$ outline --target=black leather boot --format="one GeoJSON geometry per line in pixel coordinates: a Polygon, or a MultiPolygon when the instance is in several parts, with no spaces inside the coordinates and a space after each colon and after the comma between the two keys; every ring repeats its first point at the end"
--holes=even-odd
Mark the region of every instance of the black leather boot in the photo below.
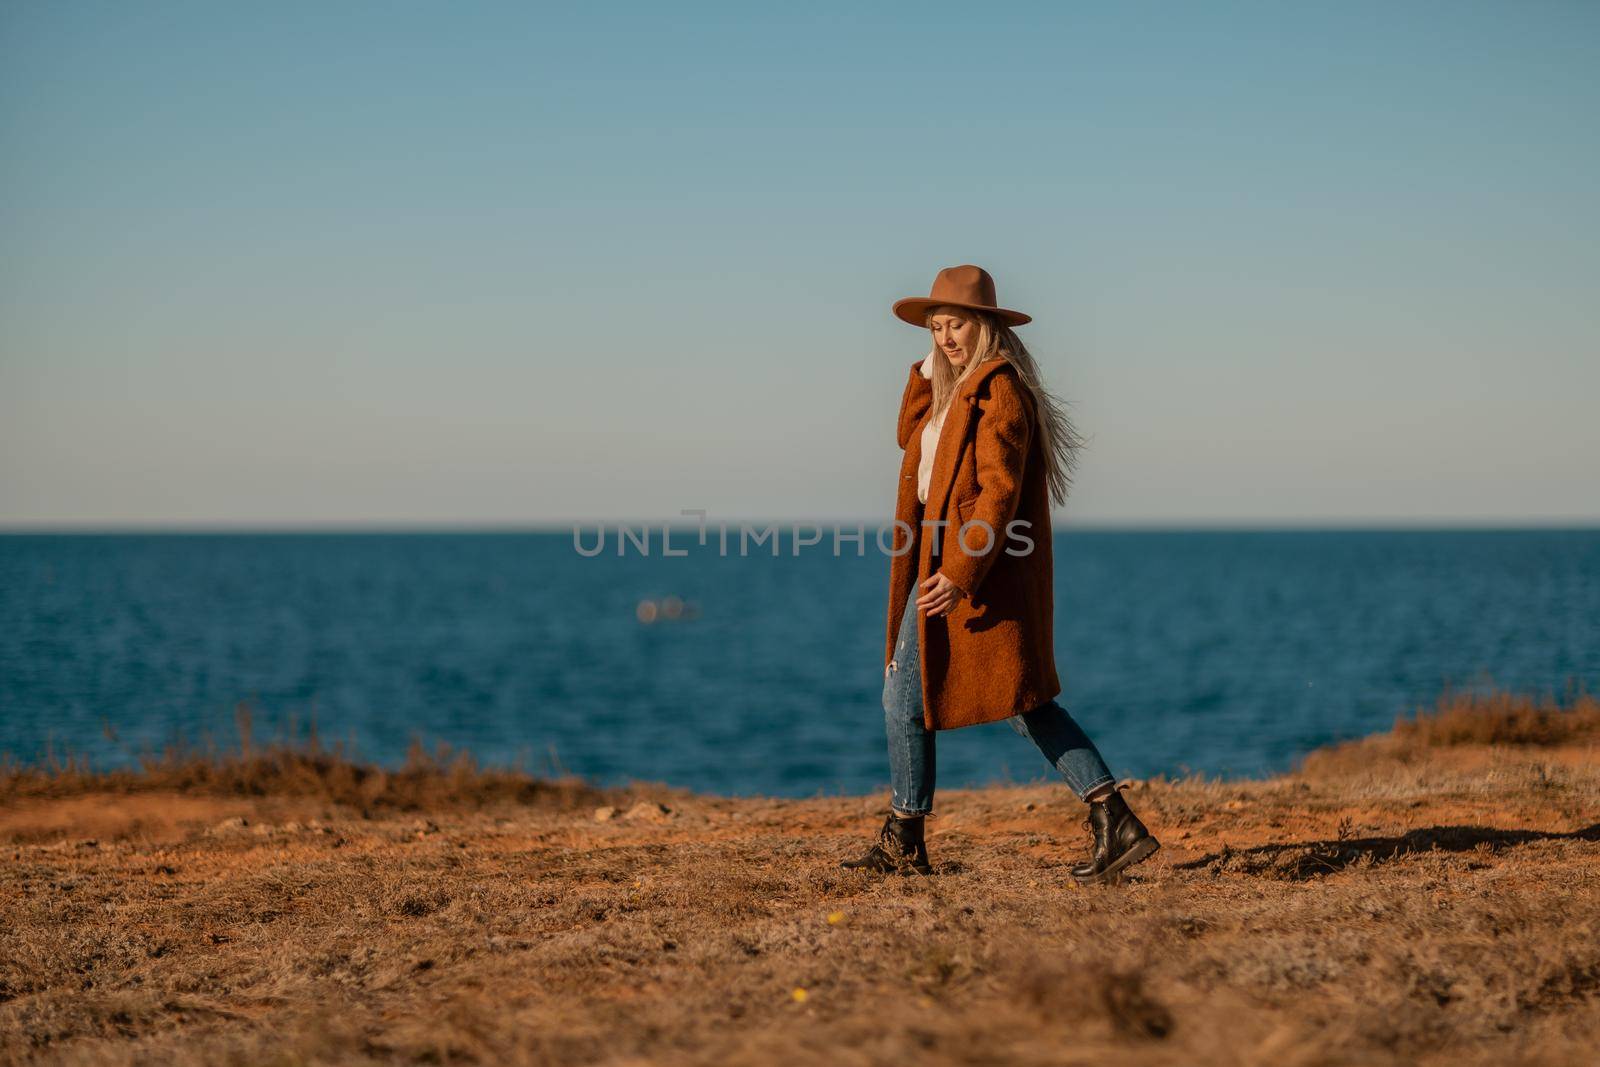
{"type": "Polygon", "coordinates": [[[1074,866],[1070,873],[1082,884],[1095,884],[1116,880],[1124,869],[1149,857],[1161,846],[1132,812],[1118,788],[1103,800],[1091,802],[1088,824],[1093,830],[1094,838],[1092,856],[1088,862],[1074,866]]]}
{"type": "Polygon", "coordinates": [[[930,874],[931,870],[924,838],[924,820],[923,816],[901,817],[890,811],[873,846],[858,858],[840,861],[840,866],[847,869],[864,870],[876,873],[930,874]]]}

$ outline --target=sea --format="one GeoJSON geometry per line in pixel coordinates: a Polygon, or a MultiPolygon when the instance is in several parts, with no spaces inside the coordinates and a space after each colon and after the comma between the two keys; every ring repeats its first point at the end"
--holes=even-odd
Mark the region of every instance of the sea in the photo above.
{"type": "MultiPolygon", "coordinates": [[[[646,527],[591,526],[527,532],[6,534],[0,537],[0,757],[35,765],[72,756],[104,769],[129,766],[170,746],[235,746],[244,706],[256,742],[317,737],[367,761],[398,767],[414,746],[544,775],[579,775],[599,784],[660,783],[721,795],[806,796],[886,792],[888,775],[881,703],[889,562],[869,528],[861,543],[782,528],[763,544],[646,527]]],[[[1064,706],[1085,726],[1119,776],[1261,776],[1285,770],[1318,746],[1379,731],[1448,694],[1499,689],[1557,698],[1600,691],[1600,530],[1056,530],[1054,640],[1064,706]]],[[[1054,779],[1041,754],[1002,722],[936,734],[940,788],[1054,779]]]]}

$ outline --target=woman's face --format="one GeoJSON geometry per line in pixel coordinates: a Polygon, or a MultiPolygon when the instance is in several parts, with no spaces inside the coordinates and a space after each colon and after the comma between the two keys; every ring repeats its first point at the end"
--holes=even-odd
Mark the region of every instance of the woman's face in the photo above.
{"type": "Polygon", "coordinates": [[[961,369],[971,357],[977,343],[978,325],[975,319],[952,313],[939,313],[930,317],[929,324],[935,347],[942,351],[956,369],[961,369]]]}

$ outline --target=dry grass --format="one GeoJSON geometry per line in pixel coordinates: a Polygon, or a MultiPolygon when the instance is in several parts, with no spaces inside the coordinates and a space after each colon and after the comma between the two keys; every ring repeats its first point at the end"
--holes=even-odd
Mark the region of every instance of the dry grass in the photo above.
{"type": "Polygon", "coordinates": [[[550,780],[515,770],[480,767],[473,755],[441,743],[430,750],[418,739],[413,741],[403,767],[391,770],[357,760],[343,744],[324,746],[313,725],[302,738],[292,723],[286,733],[261,746],[253,740],[251,709],[243,703],[235,710],[240,742],[236,751],[218,751],[213,744],[201,748],[179,741],[158,754],[140,754],[137,770],[94,771],[82,755],[51,756],[41,765],[21,765],[7,756],[0,763],[0,804],[31,798],[66,798],[91,794],[181,793],[188,796],[312,798],[366,812],[477,808],[500,804],[535,804],[571,807],[594,803],[607,794],[576,778],[550,780]]]}
{"type": "Polygon", "coordinates": [[[1501,748],[1585,750],[1600,741],[1600,700],[1582,691],[1575,691],[1564,704],[1551,697],[1539,698],[1508,692],[1444,694],[1432,708],[1418,708],[1411,716],[1399,715],[1390,732],[1335,745],[1313,752],[1303,761],[1302,771],[1310,775],[1359,773],[1365,767],[1397,761],[1403,764],[1423,763],[1438,757],[1437,749],[1459,747],[1491,751],[1501,748]]]}
{"type": "Polygon", "coordinates": [[[464,770],[370,794],[316,782],[370,781],[330,763],[170,774],[159,786],[81,778],[55,794],[13,772],[0,802],[0,1063],[316,1063],[837,1064],[1227,1064],[1592,1063],[1600,1034],[1600,776],[1592,734],[1537,746],[1459,740],[1424,750],[1397,734],[1266,782],[1152,781],[1129,792],[1166,847],[1121,886],[1082,889],[1065,872],[1082,852],[1081,808],[1058,783],[944,793],[929,832],[935,877],[882,881],[835,867],[875,831],[884,798],[728,800],[649,790],[586,797],[473,786],[464,770]],[[422,816],[401,808],[435,798],[422,816]]]}
{"type": "Polygon", "coordinates": [[[1600,738],[1600,699],[1582,693],[1566,706],[1520,694],[1498,692],[1485,695],[1446,695],[1433,710],[1419,709],[1413,718],[1399,718],[1392,732],[1397,743],[1413,751],[1434,746],[1472,744],[1557,745],[1600,738]]]}

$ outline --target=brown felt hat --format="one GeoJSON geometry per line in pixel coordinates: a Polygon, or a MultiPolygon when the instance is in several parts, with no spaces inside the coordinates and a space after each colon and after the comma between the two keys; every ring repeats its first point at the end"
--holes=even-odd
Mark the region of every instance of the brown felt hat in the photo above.
{"type": "Polygon", "coordinates": [[[909,297],[896,301],[892,307],[893,313],[904,322],[925,328],[925,315],[929,308],[940,305],[949,305],[990,312],[1010,327],[1031,322],[1031,315],[996,306],[995,284],[990,274],[980,267],[968,264],[940,269],[927,298],[909,297]]]}

